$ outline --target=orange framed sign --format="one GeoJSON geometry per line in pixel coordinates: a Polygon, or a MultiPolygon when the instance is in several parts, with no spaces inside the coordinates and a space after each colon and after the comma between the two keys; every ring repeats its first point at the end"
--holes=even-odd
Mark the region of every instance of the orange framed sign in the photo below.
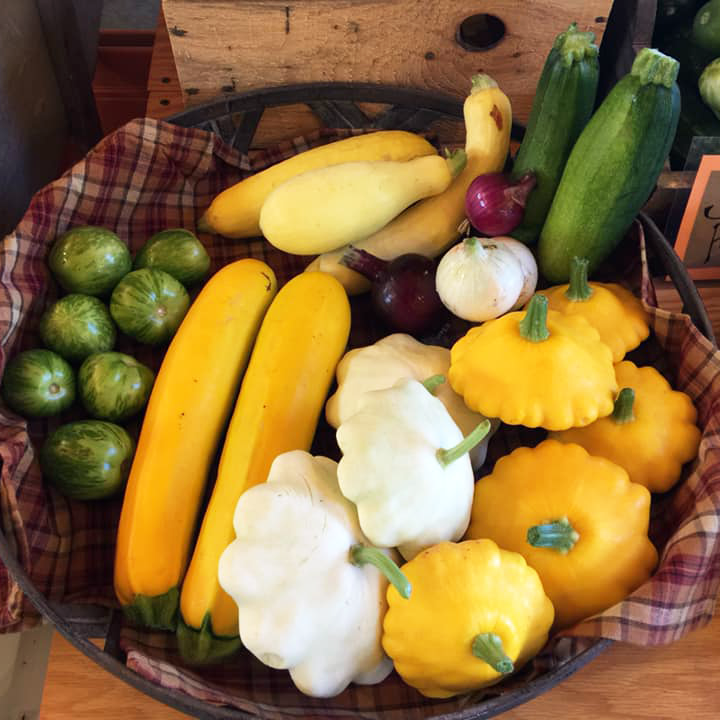
{"type": "Polygon", "coordinates": [[[720,279],[720,155],[703,155],[679,227],[675,244],[675,249],[693,279],[703,280],[720,279]]]}

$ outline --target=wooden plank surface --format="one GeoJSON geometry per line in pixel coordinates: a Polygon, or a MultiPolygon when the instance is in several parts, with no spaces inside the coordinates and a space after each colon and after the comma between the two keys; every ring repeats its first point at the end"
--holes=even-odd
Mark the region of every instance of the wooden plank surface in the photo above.
{"type": "MultiPolygon", "coordinates": [[[[511,99],[515,117],[525,124],[539,75],[553,38],[575,20],[581,30],[592,30],[600,43],[613,0],[487,0],[480,4],[472,0],[299,0],[291,4],[274,0],[239,2],[232,0],[163,0],[164,11],[185,103],[192,105],[226,94],[261,87],[318,81],[378,83],[435,90],[461,98],[469,91],[469,77],[482,70],[494,77],[511,99]],[[505,35],[495,46],[483,51],[468,50],[455,40],[462,21],[478,12],[493,15],[504,23],[505,35]]],[[[305,131],[301,123],[296,122],[294,128],[305,131]]]]}
{"type": "MultiPolygon", "coordinates": [[[[720,615],[716,615],[711,623],[670,646],[649,648],[615,645],[561,684],[535,699],[501,715],[504,720],[557,720],[561,717],[594,720],[718,720],[720,713],[720,615]]],[[[177,720],[184,715],[146,696],[98,667],[56,633],[52,643],[49,666],[40,715],[41,720],[177,720]]]]}

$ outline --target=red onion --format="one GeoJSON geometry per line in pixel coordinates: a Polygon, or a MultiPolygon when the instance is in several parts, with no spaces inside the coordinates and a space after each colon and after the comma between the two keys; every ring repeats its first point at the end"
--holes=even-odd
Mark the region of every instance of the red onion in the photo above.
{"type": "Polygon", "coordinates": [[[375,311],[392,330],[413,335],[435,330],[446,313],[435,287],[435,277],[436,265],[434,260],[418,253],[407,253],[389,261],[385,261],[363,250],[351,247],[340,258],[340,263],[361,274],[372,281],[371,297],[375,311]]]}
{"type": "Polygon", "coordinates": [[[507,235],[522,222],[527,197],[536,184],[535,173],[528,172],[515,182],[511,180],[509,175],[502,173],[488,173],[476,177],[469,186],[465,199],[466,214],[471,225],[478,231],[489,236],[507,235]]]}

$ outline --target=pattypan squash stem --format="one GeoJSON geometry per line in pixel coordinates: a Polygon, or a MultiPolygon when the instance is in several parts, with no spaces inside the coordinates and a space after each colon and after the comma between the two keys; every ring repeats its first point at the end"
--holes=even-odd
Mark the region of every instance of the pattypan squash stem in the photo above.
{"type": "Polygon", "coordinates": [[[613,421],[619,424],[623,424],[634,421],[635,417],[633,411],[635,394],[632,388],[627,387],[621,389],[615,401],[614,408],[611,417],[613,421]]]}
{"type": "Polygon", "coordinates": [[[457,445],[452,448],[446,449],[439,449],[436,454],[437,459],[444,468],[470,451],[485,438],[489,431],[491,426],[490,422],[486,419],[479,424],[478,426],[457,445]]]}
{"type": "Polygon", "coordinates": [[[379,571],[383,573],[388,580],[396,589],[402,598],[409,599],[411,592],[411,584],[407,578],[394,561],[378,549],[360,544],[355,544],[350,549],[350,559],[353,564],[359,566],[369,563],[375,566],[379,571]]]}
{"type": "Polygon", "coordinates": [[[500,637],[494,633],[484,633],[476,635],[472,644],[472,654],[484,661],[500,674],[508,674],[514,671],[514,664],[504,651],[500,637]]]}
{"type": "Polygon", "coordinates": [[[527,533],[527,542],[534,547],[554,549],[562,554],[567,554],[574,546],[580,536],[574,529],[566,516],[562,518],[543,524],[530,527],[527,533]]]}
{"type": "Polygon", "coordinates": [[[429,392],[434,395],[437,387],[445,382],[446,380],[445,376],[441,374],[436,374],[426,379],[422,383],[429,392]]]}
{"type": "Polygon", "coordinates": [[[564,295],[570,300],[578,302],[586,301],[593,295],[593,291],[588,282],[587,273],[589,261],[585,258],[580,258],[576,256],[571,263],[569,286],[564,295]]]}
{"type": "Polygon", "coordinates": [[[519,328],[520,334],[523,338],[532,342],[541,342],[547,340],[550,336],[547,326],[547,317],[548,301],[546,297],[538,293],[533,296],[528,304],[526,313],[519,324],[519,328]]]}

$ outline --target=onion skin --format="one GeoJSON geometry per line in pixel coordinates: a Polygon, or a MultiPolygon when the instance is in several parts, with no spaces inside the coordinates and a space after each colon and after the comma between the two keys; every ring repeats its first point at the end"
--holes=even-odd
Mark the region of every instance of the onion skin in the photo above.
{"type": "Polygon", "coordinates": [[[480,175],[473,180],[466,193],[465,206],[467,217],[472,226],[479,232],[489,236],[506,235],[519,226],[523,219],[527,197],[536,184],[535,174],[528,172],[516,181],[511,180],[510,175],[498,172],[480,175]]]}

